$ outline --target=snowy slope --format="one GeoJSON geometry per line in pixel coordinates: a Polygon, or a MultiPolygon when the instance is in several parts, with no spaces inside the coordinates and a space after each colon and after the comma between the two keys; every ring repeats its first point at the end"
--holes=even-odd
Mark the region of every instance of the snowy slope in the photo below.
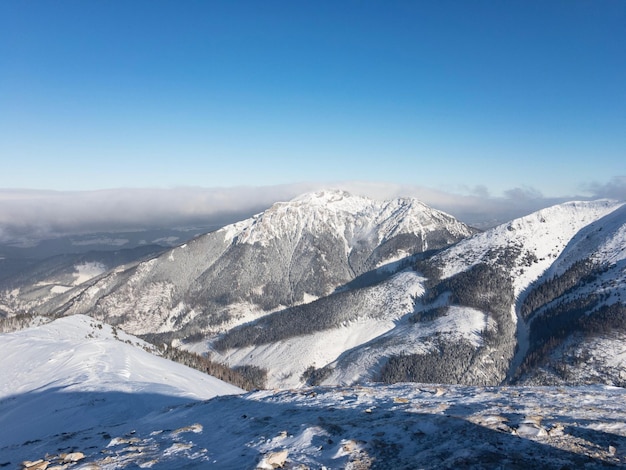
{"type": "Polygon", "coordinates": [[[462,307],[452,307],[446,315],[426,324],[404,321],[396,322],[393,328],[368,342],[346,351],[335,360],[328,364],[329,374],[321,383],[326,384],[351,385],[368,381],[376,380],[383,364],[392,356],[416,354],[426,354],[436,350],[435,345],[437,341],[445,340],[454,343],[465,341],[475,348],[480,347],[483,342],[481,335],[482,331],[488,327],[488,317],[484,313],[474,309],[462,307]]]}
{"type": "Polygon", "coordinates": [[[32,311],[45,304],[57,296],[78,287],[116,267],[146,259],[166,249],[156,245],[146,245],[130,249],[125,249],[113,251],[92,251],[85,253],[71,253],[54,256],[41,260],[24,260],[22,269],[8,275],[5,271],[0,282],[0,315],[3,311],[8,316],[32,311]]]}
{"type": "MultiPolygon", "coordinates": [[[[333,316],[345,319],[336,326],[307,334],[290,335],[274,342],[262,342],[244,347],[229,349],[225,351],[216,351],[210,347],[211,343],[203,342],[189,348],[197,352],[206,352],[210,350],[212,358],[232,366],[255,365],[268,371],[268,387],[287,388],[301,386],[306,381],[301,377],[308,367],[320,368],[330,364],[347,351],[362,345],[394,329],[401,318],[413,312],[414,299],[424,292],[423,278],[412,271],[406,271],[397,274],[382,283],[355,291],[351,301],[356,306],[353,316],[347,316],[344,304],[334,305],[330,299],[322,299],[310,304],[313,315],[317,309],[334,309],[333,316]]],[[[277,322],[277,328],[289,329],[286,321],[277,322]]],[[[245,328],[252,330],[258,328],[258,324],[252,323],[245,328]]]]}
{"type": "MultiPolygon", "coordinates": [[[[259,215],[188,242],[146,262],[112,272],[90,282],[78,297],[68,296],[59,311],[82,312],[117,323],[119,327],[150,336],[151,340],[170,343],[198,352],[211,352],[212,358],[232,366],[256,366],[268,372],[268,387],[299,387],[306,384],[353,384],[371,380],[437,382],[488,385],[513,382],[522,366],[535,369],[539,362],[528,363],[529,352],[541,357],[551,351],[541,349],[561,333],[569,312],[539,332],[530,322],[555,303],[598,296],[594,309],[626,300],[626,205],[612,201],[572,202],[551,207],[471,237],[471,230],[449,217],[409,198],[380,202],[332,191],[305,195],[290,202],[278,203],[259,215]],[[534,288],[541,287],[588,258],[603,265],[592,281],[582,282],[528,315],[520,315],[521,305],[534,288]],[[432,255],[416,253],[465,238],[432,255]]],[[[574,377],[605,377],[604,383],[620,384],[622,369],[608,360],[589,362],[574,377]]],[[[574,324],[570,329],[578,335],[586,330],[574,324]]],[[[568,383],[554,379],[532,383],[568,383]]],[[[603,344],[613,341],[604,335],[603,344]]],[[[564,350],[563,357],[574,354],[564,350]]]]}
{"type": "Polygon", "coordinates": [[[603,384],[626,387],[626,334],[622,331],[613,331],[607,334],[593,335],[576,332],[570,335],[560,344],[550,350],[543,362],[529,372],[523,375],[518,383],[526,385],[567,385],[603,384]]]}
{"type": "Polygon", "coordinates": [[[581,260],[589,259],[604,269],[594,284],[590,283],[582,289],[590,293],[607,295],[606,303],[612,303],[621,299],[626,303],[626,205],[621,205],[614,211],[590,224],[573,237],[568,245],[550,268],[544,275],[545,278],[555,277],[562,274],[575,263],[581,260]]]}
{"type": "MultiPolygon", "coordinates": [[[[267,317],[261,321],[252,322],[219,337],[217,343],[204,341],[191,345],[180,345],[198,352],[210,352],[213,359],[235,366],[252,365],[265,369],[268,373],[267,387],[289,388],[301,386],[308,380],[304,374],[307,369],[326,369],[321,383],[332,385],[348,385],[376,379],[381,367],[390,356],[433,352],[441,341],[456,343],[462,341],[475,349],[483,345],[482,333],[487,329],[493,329],[492,321],[487,314],[476,309],[459,306],[452,307],[447,314],[430,322],[414,322],[410,320],[416,310],[416,302],[425,292],[425,278],[414,271],[407,269],[376,285],[351,291],[348,300],[344,302],[340,294],[315,301],[291,315],[289,310],[267,317]],[[291,333],[303,322],[312,322],[322,314],[341,320],[324,329],[309,331],[305,328],[297,334],[279,334],[284,330],[291,333]],[[267,330],[273,331],[268,338],[245,340],[267,330]],[[223,350],[217,347],[224,339],[226,344],[238,346],[223,350]],[[271,321],[274,316],[280,316],[276,321],[271,321]]],[[[485,378],[479,383],[495,383],[492,373],[480,371],[485,378]]]]}
{"type": "Polygon", "coordinates": [[[393,380],[426,380],[483,385],[498,384],[514,375],[523,362],[531,342],[526,322],[518,322],[515,307],[532,284],[565,270],[579,259],[591,256],[613,265],[604,275],[605,282],[587,288],[609,292],[617,299],[624,288],[624,205],[611,201],[575,202],[554,206],[463,240],[426,260],[439,271],[438,283],[468,274],[450,301],[446,295],[431,296],[426,286],[430,282],[412,269],[409,255],[431,246],[427,235],[444,231],[447,237],[464,235],[467,228],[410,198],[379,202],[334,191],[304,195],[291,202],[279,203],[261,214],[195,240],[129,270],[114,273],[93,284],[80,298],[73,299],[67,312],[85,311],[139,333],[183,331],[183,337],[202,332],[202,341],[174,343],[197,352],[210,352],[213,358],[233,366],[256,366],[268,372],[268,387],[298,387],[309,381],[311,371],[322,369],[313,383],[351,384],[379,378],[389,359],[410,356],[414,364],[433,360],[432,372],[392,374],[393,380]],[[455,299],[472,289],[476,301],[463,303],[455,299]],[[435,316],[415,321],[415,313],[442,310],[435,316]],[[473,268],[490,266],[482,281],[474,276],[473,268]],[[354,283],[366,274],[375,284],[363,287],[354,283]]]}
{"type": "MultiPolygon", "coordinates": [[[[271,343],[263,343],[228,351],[219,358],[231,364],[254,364],[269,370],[270,386],[297,386],[303,382],[302,374],[307,367],[326,368],[323,384],[352,384],[375,379],[388,358],[396,356],[435,354],[441,344],[463,343],[468,347],[460,353],[469,354],[482,348],[481,358],[464,367],[473,369],[456,375],[453,380],[462,380],[468,383],[493,384],[503,381],[507,360],[496,364],[493,357],[511,358],[516,341],[513,336],[503,347],[483,343],[483,333],[488,330],[503,337],[506,325],[498,325],[493,315],[469,305],[451,305],[445,314],[431,321],[421,322],[407,322],[415,307],[410,299],[419,298],[424,292],[423,279],[415,273],[403,273],[410,278],[420,279],[420,289],[411,289],[407,283],[382,282],[375,288],[395,297],[407,296],[402,308],[395,307],[393,302],[386,302],[378,308],[389,314],[375,319],[359,319],[337,328],[310,335],[302,335],[271,343]]],[[[606,227],[602,233],[612,233],[611,224],[604,219],[620,208],[619,204],[607,200],[588,203],[568,203],[546,209],[462,241],[434,256],[430,261],[440,269],[442,279],[450,278],[481,263],[497,263],[513,283],[513,300],[560,259],[560,255],[570,250],[573,239],[594,222],[606,227]]],[[[621,246],[613,237],[607,237],[606,246],[621,246]]],[[[508,307],[510,319],[515,320],[512,301],[508,307]]],[[[446,368],[444,362],[450,359],[442,356],[440,368],[446,368]]],[[[252,323],[248,329],[266,326],[252,323]]],[[[376,301],[368,300],[365,304],[372,305],[376,301]]],[[[439,306],[443,306],[440,299],[435,299],[439,306]]],[[[360,297],[366,297],[368,293],[362,292],[360,297]]],[[[504,289],[504,285],[495,287],[504,289]]]]}
{"type": "Polygon", "coordinates": [[[327,191],[308,194],[289,202],[277,203],[262,213],[191,241],[156,258],[125,270],[118,270],[94,282],[77,295],[73,292],[60,295],[56,303],[40,307],[66,313],[87,313],[136,334],[179,332],[182,337],[200,333],[223,331],[262,315],[323,297],[348,286],[353,282],[383,278],[396,269],[399,261],[425,250],[444,247],[474,233],[472,229],[446,214],[428,207],[414,199],[397,199],[389,201],[375,201],[339,191],[327,191]]]}
{"type": "MultiPolygon", "coordinates": [[[[623,259],[626,246],[626,205],[612,201],[566,203],[546,209],[469,238],[427,259],[425,272],[432,277],[426,284],[431,286],[414,306],[418,321],[399,321],[393,329],[361,346],[348,351],[327,367],[328,373],[322,383],[350,384],[381,377],[387,380],[428,380],[474,384],[496,384],[513,379],[521,366],[538,367],[542,362],[535,357],[526,362],[526,354],[531,352],[540,358],[548,350],[541,350],[546,343],[562,337],[564,328],[586,333],[584,340],[578,337],[577,342],[584,341],[590,351],[599,351],[594,342],[600,341],[612,351],[619,349],[619,341],[605,334],[599,339],[590,339],[590,332],[598,330],[604,319],[591,319],[586,323],[572,315],[568,326],[568,311],[561,312],[560,322],[548,321],[530,327],[517,310],[529,291],[562,274],[576,264],[589,259],[601,267],[592,281],[581,281],[553,302],[563,303],[593,295],[595,308],[612,305],[611,324],[615,331],[620,323],[617,303],[626,301],[626,266],[623,259]]],[[[578,357],[567,362],[579,364],[578,371],[573,365],[562,379],[533,376],[531,383],[592,383],[623,384],[626,372],[621,361],[614,365],[607,355],[597,355],[584,361],[578,357]]],[[[566,356],[576,356],[569,350],[554,361],[559,365],[566,356]]]]}
{"type": "Polygon", "coordinates": [[[0,431],[1,455],[25,441],[34,441],[43,445],[53,441],[62,441],[63,432],[69,434],[142,417],[150,411],[225,394],[242,393],[240,389],[207,375],[161,358],[141,348],[150,346],[142,341],[85,316],[73,316],[60,319],[47,324],[0,336],[0,431]]]}
{"type": "Polygon", "coordinates": [[[626,205],[618,204],[616,209],[598,218],[581,229],[572,237],[550,266],[520,295],[518,305],[520,314],[520,346],[515,363],[522,367],[517,372],[521,383],[553,384],[558,383],[581,384],[591,383],[626,384],[626,364],[621,358],[623,349],[622,344],[626,329],[626,205]],[[524,365],[521,359],[522,354],[526,355],[524,365]]]}
{"type": "Polygon", "coordinates": [[[582,229],[619,209],[624,204],[608,200],[586,202],[572,202],[561,204],[547,208],[474,236],[447,250],[437,257],[437,263],[441,268],[441,277],[445,279],[465,270],[472,266],[481,262],[489,263],[495,251],[510,248],[515,248],[510,270],[513,281],[514,291],[516,297],[551,266],[569,245],[572,240],[582,229]]]}
{"type": "MultiPolygon", "coordinates": [[[[0,337],[0,468],[20,468],[20,461],[29,460],[75,468],[369,468],[598,468],[607,465],[626,466],[625,389],[604,386],[568,387],[564,384],[604,383],[626,386],[626,330],[603,331],[574,329],[548,349],[535,349],[553,360],[552,364],[537,363],[522,379],[527,384],[559,384],[555,387],[478,387],[406,384],[388,386],[367,384],[394,358],[408,361],[398,376],[410,379],[437,372],[431,382],[501,383],[516,346],[523,353],[533,344],[535,332],[548,339],[557,332],[532,329],[553,304],[598,296],[595,307],[625,303],[626,206],[608,201],[569,203],[549,208],[468,239],[426,259],[442,274],[437,280],[411,268],[413,262],[393,264],[411,254],[411,246],[432,247],[413,232],[407,240],[405,228],[429,225],[410,209],[420,206],[413,201],[376,203],[335,192],[309,195],[169,251],[161,257],[90,280],[81,297],[69,297],[68,312],[92,306],[99,315],[110,314],[126,327],[166,332],[211,316],[200,309],[201,291],[237,293],[223,300],[224,321],[201,331],[260,333],[249,345],[213,351],[213,357],[233,365],[257,365],[269,370],[271,387],[302,387],[308,367],[316,367],[320,383],[353,386],[269,390],[242,395],[239,389],[143,351],[151,346],[92,318],[78,315],[0,337]],[[525,317],[514,309],[532,292],[589,258],[603,267],[525,317]],[[274,294],[267,286],[285,265],[292,307],[270,308],[259,299],[274,294]],[[329,276],[320,285],[300,281],[321,276],[322,268],[350,274],[341,282],[329,276]],[[370,284],[354,284],[360,266],[381,278],[370,284]],[[261,334],[275,323],[284,328],[272,329],[270,342],[261,334]],[[272,269],[249,273],[257,261],[272,269]],[[62,462],[74,451],[78,462],[62,462]],[[265,254],[261,259],[251,255],[253,249],[265,254]],[[374,203],[381,210],[369,212],[374,203]]],[[[192,346],[204,351],[215,343],[203,341],[192,346]]],[[[595,309],[575,318],[594,319],[595,309]]],[[[618,324],[625,318],[620,309],[612,320],[618,324]]]]}
{"type": "MultiPolygon", "coordinates": [[[[398,384],[393,386],[369,385],[346,388],[310,388],[297,391],[264,391],[236,396],[227,396],[160,409],[145,410],[145,414],[131,419],[117,413],[117,421],[39,441],[32,439],[11,447],[0,447],[0,464],[15,469],[23,459],[44,461],[54,465],[68,459],[68,452],[82,453],[79,462],[65,464],[67,469],[115,469],[119,468],[254,469],[290,468],[333,469],[548,468],[601,468],[626,465],[626,415],[623,405],[626,395],[624,389],[597,386],[573,388],[492,388],[398,384]]],[[[76,411],[89,411],[89,403],[77,403],[76,411]]],[[[41,420],[48,420],[52,417],[42,409],[41,420]]]]}

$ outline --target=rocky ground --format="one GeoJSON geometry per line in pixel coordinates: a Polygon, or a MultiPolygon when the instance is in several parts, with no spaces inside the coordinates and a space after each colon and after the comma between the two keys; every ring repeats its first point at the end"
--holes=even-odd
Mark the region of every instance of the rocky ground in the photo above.
{"type": "MultiPolygon", "coordinates": [[[[601,468],[626,465],[626,389],[596,386],[571,388],[501,387],[486,388],[411,384],[399,384],[390,386],[376,385],[347,388],[313,388],[289,391],[260,391],[242,395],[223,396],[149,411],[141,418],[111,426],[93,427],[68,434],[62,432],[50,435],[38,442],[26,442],[0,450],[3,455],[27,456],[31,463],[41,460],[38,467],[28,467],[11,457],[0,464],[9,468],[46,468],[84,469],[151,468],[159,469],[186,468],[252,469],[257,468],[319,469],[324,468],[376,469],[431,468],[601,468]],[[63,460],[71,452],[80,452],[81,458],[73,463],[63,460]]],[[[97,408],[85,412],[97,413],[97,408]]]]}

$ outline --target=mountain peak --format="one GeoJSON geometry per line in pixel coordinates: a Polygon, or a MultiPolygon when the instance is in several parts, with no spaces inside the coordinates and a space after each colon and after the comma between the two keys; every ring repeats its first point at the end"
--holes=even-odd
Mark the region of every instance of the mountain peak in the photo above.
{"type": "Polygon", "coordinates": [[[352,194],[344,190],[338,189],[324,189],[319,191],[311,192],[303,194],[293,199],[293,201],[312,202],[318,202],[327,203],[340,201],[345,198],[355,198],[352,194]]]}
{"type": "Polygon", "coordinates": [[[413,234],[421,238],[432,230],[443,229],[453,235],[455,239],[471,235],[471,229],[450,216],[427,206],[414,198],[399,198],[383,201],[355,195],[343,190],[329,189],[307,193],[286,202],[278,202],[265,211],[253,217],[221,229],[227,239],[235,240],[240,243],[267,245],[271,240],[299,238],[303,233],[332,235],[342,239],[348,250],[356,240],[382,242],[400,234],[413,234]]]}
{"type": "Polygon", "coordinates": [[[415,215],[422,214],[420,217],[430,218],[435,213],[442,213],[432,208],[415,198],[409,197],[403,197],[384,200],[373,199],[365,196],[356,195],[342,189],[326,189],[303,194],[287,202],[276,203],[270,210],[283,210],[290,208],[306,209],[307,212],[321,212],[325,214],[336,214],[345,213],[353,216],[377,213],[385,218],[384,213],[388,217],[395,213],[410,212],[415,215]]]}
{"type": "Polygon", "coordinates": [[[278,203],[278,205],[289,204],[287,205],[305,206],[335,210],[353,212],[359,212],[372,205],[373,201],[369,198],[355,195],[344,190],[336,189],[326,189],[318,191],[306,193],[299,196],[286,203],[278,203]]]}

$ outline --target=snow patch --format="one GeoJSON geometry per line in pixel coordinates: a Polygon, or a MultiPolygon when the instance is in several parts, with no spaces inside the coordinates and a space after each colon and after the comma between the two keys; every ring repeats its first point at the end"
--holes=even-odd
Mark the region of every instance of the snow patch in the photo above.
{"type": "Polygon", "coordinates": [[[50,290],[51,293],[56,294],[61,294],[68,291],[72,289],[72,287],[59,285],[54,285],[50,290]]]}
{"type": "Polygon", "coordinates": [[[93,278],[102,274],[107,271],[107,267],[103,264],[98,262],[86,262],[75,266],[75,273],[72,274],[75,279],[73,283],[74,286],[79,285],[93,278]]]}

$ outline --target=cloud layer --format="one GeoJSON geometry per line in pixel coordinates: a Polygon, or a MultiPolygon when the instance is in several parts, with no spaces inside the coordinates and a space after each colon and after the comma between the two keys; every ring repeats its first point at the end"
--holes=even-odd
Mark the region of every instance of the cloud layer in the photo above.
{"type": "Polygon", "coordinates": [[[416,197],[431,206],[449,213],[467,223],[483,228],[492,226],[566,200],[608,198],[626,200],[626,176],[619,176],[604,184],[594,183],[580,189],[587,195],[556,198],[548,198],[531,188],[513,188],[500,197],[493,197],[485,187],[467,188],[460,194],[418,186],[350,181],[333,184],[303,183],[261,187],[144,189],[126,189],[64,192],[60,191],[0,190],[0,242],[8,243],[29,240],[41,240],[65,235],[193,226],[214,227],[242,219],[265,209],[275,202],[289,200],[305,192],[326,188],[341,188],[353,193],[380,199],[399,197],[416,197]]]}

